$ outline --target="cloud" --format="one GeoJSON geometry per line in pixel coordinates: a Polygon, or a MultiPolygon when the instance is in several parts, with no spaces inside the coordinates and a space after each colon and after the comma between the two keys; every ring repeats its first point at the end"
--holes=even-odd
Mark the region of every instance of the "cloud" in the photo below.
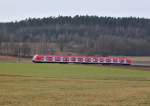
{"type": "Polygon", "coordinates": [[[83,15],[87,14],[91,15],[106,16],[123,17],[132,16],[141,17],[145,17],[150,18],[149,12],[150,8],[150,1],[148,0],[1,0],[0,3],[0,13],[1,13],[0,17],[0,21],[8,21],[21,20],[30,17],[46,17],[50,16],[67,15],[71,15],[71,16],[79,14],[79,15],[83,15]]]}

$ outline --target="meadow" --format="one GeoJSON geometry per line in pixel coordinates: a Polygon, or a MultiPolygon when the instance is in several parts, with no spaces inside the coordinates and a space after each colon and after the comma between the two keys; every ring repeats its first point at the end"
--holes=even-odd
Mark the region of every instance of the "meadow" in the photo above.
{"type": "Polygon", "coordinates": [[[139,69],[134,69],[118,67],[98,66],[86,65],[64,64],[39,64],[19,63],[21,64],[13,63],[0,63],[0,106],[150,106],[150,71],[142,71],[139,69]]]}

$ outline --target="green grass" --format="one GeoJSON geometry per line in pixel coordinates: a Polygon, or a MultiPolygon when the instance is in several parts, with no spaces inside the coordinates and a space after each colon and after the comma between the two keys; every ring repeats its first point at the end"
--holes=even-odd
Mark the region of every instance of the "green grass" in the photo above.
{"type": "Polygon", "coordinates": [[[149,79],[150,77],[150,72],[133,70],[131,69],[126,69],[110,67],[98,66],[77,65],[69,65],[51,64],[0,64],[0,74],[11,74],[29,76],[50,77],[63,78],[67,78],[92,79],[123,79],[127,80],[130,79],[137,80],[135,79],[140,80],[149,79]]]}
{"type": "Polygon", "coordinates": [[[126,68],[111,67],[103,66],[76,65],[72,64],[2,64],[1,62],[0,67],[0,106],[150,106],[150,71],[144,71],[134,70],[126,68]]]}

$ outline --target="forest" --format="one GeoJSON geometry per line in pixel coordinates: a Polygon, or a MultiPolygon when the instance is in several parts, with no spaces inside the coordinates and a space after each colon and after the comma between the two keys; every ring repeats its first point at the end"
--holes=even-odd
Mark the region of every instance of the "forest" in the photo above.
{"type": "Polygon", "coordinates": [[[46,17],[48,18],[29,18],[21,21],[0,23],[0,55],[18,56],[26,57],[30,57],[36,54],[51,54],[64,53],[67,55],[82,55],[105,56],[150,56],[150,19],[141,18],[135,17],[117,17],[119,18],[112,17],[86,16],[81,16],[77,15],[72,17],[70,16],[46,17]]]}

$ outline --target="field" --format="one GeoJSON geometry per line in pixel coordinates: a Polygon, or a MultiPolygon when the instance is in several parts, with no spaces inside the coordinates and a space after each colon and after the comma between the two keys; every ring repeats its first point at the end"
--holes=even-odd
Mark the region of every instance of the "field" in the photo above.
{"type": "Polygon", "coordinates": [[[150,106],[150,71],[140,71],[140,69],[132,69],[117,67],[95,66],[80,65],[68,64],[29,64],[23,63],[19,64],[15,63],[1,63],[0,66],[0,106],[150,106]]]}
{"type": "Polygon", "coordinates": [[[146,65],[150,66],[150,56],[131,56],[133,57],[128,57],[131,58],[133,60],[133,64],[140,65],[146,65]]]}
{"type": "Polygon", "coordinates": [[[31,60],[33,59],[29,58],[21,58],[10,56],[1,56],[0,54],[0,63],[31,63],[31,60]]]}

